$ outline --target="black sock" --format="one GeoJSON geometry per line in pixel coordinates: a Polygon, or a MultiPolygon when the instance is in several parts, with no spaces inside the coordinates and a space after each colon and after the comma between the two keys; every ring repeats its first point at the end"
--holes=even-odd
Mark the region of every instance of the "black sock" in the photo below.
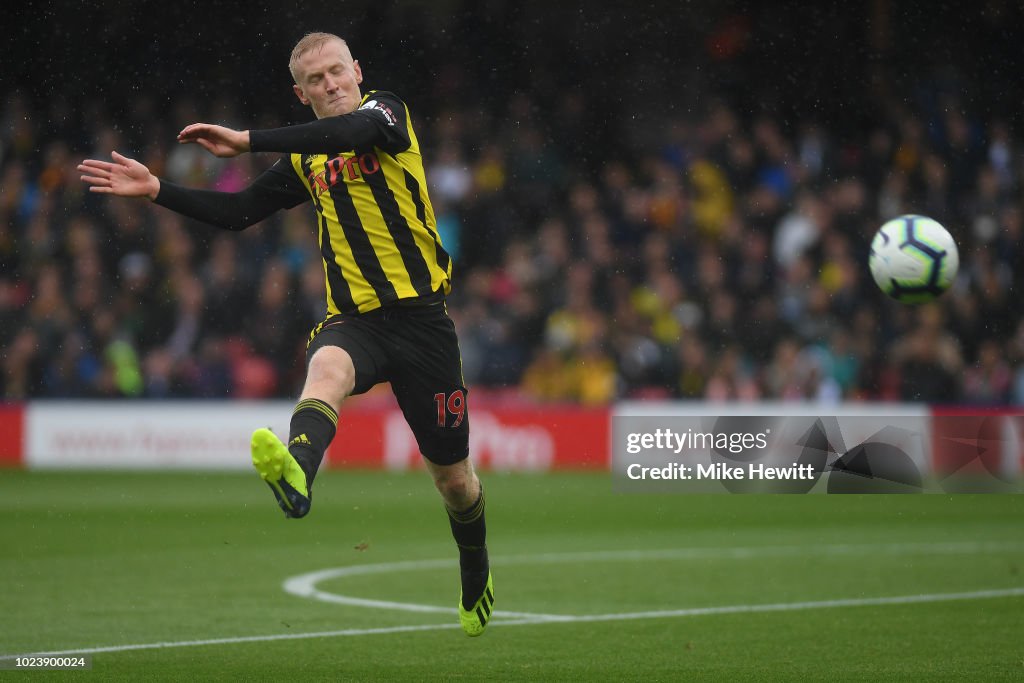
{"type": "Polygon", "coordinates": [[[482,594],[486,585],[489,564],[486,543],[485,502],[482,487],[479,497],[467,510],[459,512],[447,509],[452,533],[460,552],[460,564],[463,592],[463,606],[468,610],[482,594]]]}
{"type": "Polygon", "coordinates": [[[298,403],[291,418],[288,450],[306,473],[307,481],[311,484],[323,458],[325,452],[336,432],[338,415],[330,405],[318,399],[304,399],[298,403]]]}

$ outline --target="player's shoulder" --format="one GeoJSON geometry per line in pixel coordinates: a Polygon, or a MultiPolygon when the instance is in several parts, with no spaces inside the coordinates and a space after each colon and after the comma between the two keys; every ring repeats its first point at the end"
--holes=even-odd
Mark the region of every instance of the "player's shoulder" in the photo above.
{"type": "Polygon", "coordinates": [[[377,112],[385,117],[388,123],[392,125],[405,120],[407,115],[407,107],[403,100],[390,91],[382,91],[374,90],[366,93],[357,111],[377,112]]]}
{"type": "Polygon", "coordinates": [[[370,102],[375,101],[396,102],[405,105],[404,101],[395,92],[388,90],[370,90],[365,93],[363,97],[362,104],[364,105],[370,102]]]}

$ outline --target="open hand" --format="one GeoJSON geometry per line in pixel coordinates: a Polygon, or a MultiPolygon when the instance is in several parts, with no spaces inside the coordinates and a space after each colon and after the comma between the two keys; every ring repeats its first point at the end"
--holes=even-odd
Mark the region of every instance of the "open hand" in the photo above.
{"type": "Polygon", "coordinates": [[[240,131],[213,124],[196,123],[185,127],[178,135],[178,143],[197,143],[212,154],[218,157],[233,157],[249,151],[250,147],[249,135],[248,131],[240,131]]]}
{"type": "Polygon", "coordinates": [[[81,180],[88,184],[91,192],[111,194],[126,197],[147,197],[152,200],[156,198],[160,188],[159,179],[151,173],[147,167],[136,160],[124,156],[113,150],[111,156],[113,162],[89,159],[85,160],[77,166],[77,170],[82,173],[81,180]]]}

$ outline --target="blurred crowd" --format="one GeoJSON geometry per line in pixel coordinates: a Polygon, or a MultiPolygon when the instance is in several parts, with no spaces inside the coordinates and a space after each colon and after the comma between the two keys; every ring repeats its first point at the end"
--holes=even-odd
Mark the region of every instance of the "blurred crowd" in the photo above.
{"type": "Polygon", "coordinates": [[[1024,317],[1013,296],[1022,287],[1021,145],[1002,120],[972,120],[956,101],[946,101],[938,119],[903,106],[893,106],[889,120],[863,132],[861,139],[843,140],[823,125],[807,122],[786,130],[782,121],[763,115],[746,122],[724,102],[711,102],[699,116],[667,120],[659,139],[629,164],[605,160],[591,174],[557,176],[573,153],[572,144],[538,145],[524,159],[506,149],[502,169],[517,182],[491,190],[485,182],[494,172],[477,158],[434,168],[439,191],[452,176],[465,179],[442,194],[446,206],[462,207],[463,251],[482,227],[487,231],[454,300],[468,375],[485,384],[514,385],[532,397],[599,404],[618,397],[729,400],[905,400],[952,404],[999,405],[1024,403],[1024,317]],[[866,268],[868,244],[883,221],[906,212],[933,216],[952,230],[960,248],[962,267],[953,289],[935,304],[911,308],[889,300],[878,291],[866,268]],[[538,200],[530,230],[496,226],[491,218],[538,200]]]}
{"type": "MultiPolygon", "coordinates": [[[[764,114],[747,121],[724,101],[710,101],[698,115],[667,118],[657,136],[633,156],[580,166],[593,142],[580,118],[589,106],[582,96],[548,112],[524,95],[510,101],[508,112],[448,111],[418,123],[439,230],[457,265],[449,307],[460,332],[466,382],[539,400],[603,404],[621,398],[860,400],[905,400],[994,405],[1024,402],[1024,319],[1014,297],[1024,278],[1021,262],[1023,146],[1004,121],[974,119],[954,102],[935,121],[908,107],[893,106],[889,120],[854,139],[840,140],[827,126],[809,122],[791,128],[764,114]],[[877,291],[866,269],[867,244],[881,222],[906,211],[930,215],[949,227],[959,243],[962,267],[952,290],[935,304],[912,307],[889,301],[877,291]]],[[[13,96],[4,104],[0,204],[0,383],[3,397],[294,397],[303,378],[305,336],[324,315],[323,272],[309,205],[277,215],[239,234],[197,224],[149,202],[100,197],[86,192],[74,168],[82,154],[106,159],[112,149],[132,151],[158,175],[192,186],[235,191],[272,161],[273,156],[216,160],[195,146],[166,145],[175,126],[206,114],[198,103],[184,102],[171,114],[139,107],[135,127],[118,125],[96,103],[83,130],[42,130],[31,122],[56,118],[25,97],[13,96]]],[[[227,124],[239,117],[227,103],[216,111],[227,124]]]]}
{"type": "MultiPolygon", "coordinates": [[[[391,88],[408,101],[421,143],[439,232],[456,265],[449,309],[459,329],[466,382],[471,387],[529,400],[600,405],[624,398],[727,400],[899,400],[978,405],[1024,404],[1024,317],[1021,312],[1024,148],[1021,129],[984,99],[1000,96],[992,83],[937,82],[915,90],[859,85],[804,67],[810,86],[784,77],[763,54],[805,64],[808,54],[780,55],[768,12],[686,29],[706,39],[686,42],[705,68],[667,68],[656,60],[677,47],[677,36],[640,21],[622,26],[651,43],[649,59],[635,63],[603,50],[616,22],[552,24],[551,36],[570,26],[563,42],[540,39],[520,50],[539,25],[518,9],[498,1],[486,12],[466,3],[458,40],[439,47],[413,30],[437,19],[411,12],[380,35],[387,48],[400,41],[409,64],[364,60],[365,88],[391,88]],[[903,213],[925,214],[945,224],[960,245],[961,270],[951,290],[934,304],[905,307],[879,293],[867,270],[868,244],[882,222],[903,213]],[[410,76],[431,53],[448,55],[422,81],[410,76]],[[870,117],[849,111],[843,103],[870,99],[870,117]],[[821,110],[812,100],[830,93],[835,107],[821,110]]],[[[279,214],[239,234],[204,226],[148,202],[90,195],[74,170],[81,158],[108,158],[112,149],[137,158],[161,176],[192,187],[236,191],[275,160],[275,155],[248,155],[225,161],[173,140],[182,126],[201,119],[246,129],[309,120],[309,112],[264,105],[262,69],[243,70],[239,89],[198,89],[191,80],[172,93],[149,89],[68,93],[13,88],[0,101],[0,398],[139,397],[294,397],[302,384],[307,333],[325,314],[323,271],[310,205],[279,214]]],[[[992,20],[971,34],[1011,55],[1016,46],[992,20]]],[[[832,65],[857,59],[825,36],[814,45],[832,65]]],[[[855,14],[832,27],[847,37],[865,23],[855,14]]],[[[220,63],[205,82],[230,83],[231,66],[220,63]]],[[[386,19],[379,11],[364,18],[369,29],[386,19]]],[[[394,52],[366,45],[370,56],[394,52]]],[[[274,100],[291,97],[276,86],[274,100]]]]}

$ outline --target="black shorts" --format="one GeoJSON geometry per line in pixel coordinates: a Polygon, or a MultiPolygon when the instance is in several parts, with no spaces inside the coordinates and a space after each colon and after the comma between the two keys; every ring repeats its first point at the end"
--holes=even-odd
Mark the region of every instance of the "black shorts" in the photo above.
{"type": "Polygon", "coordinates": [[[361,394],[380,382],[390,382],[400,408],[416,439],[420,452],[430,461],[439,465],[451,465],[468,457],[469,421],[466,389],[463,378],[461,357],[454,325],[443,302],[426,305],[393,306],[357,315],[342,314],[330,317],[313,330],[307,348],[307,364],[319,348],[326,346],[341,347],[351,356],[355,369],[355,386],[351,394],[361,394]]]}

